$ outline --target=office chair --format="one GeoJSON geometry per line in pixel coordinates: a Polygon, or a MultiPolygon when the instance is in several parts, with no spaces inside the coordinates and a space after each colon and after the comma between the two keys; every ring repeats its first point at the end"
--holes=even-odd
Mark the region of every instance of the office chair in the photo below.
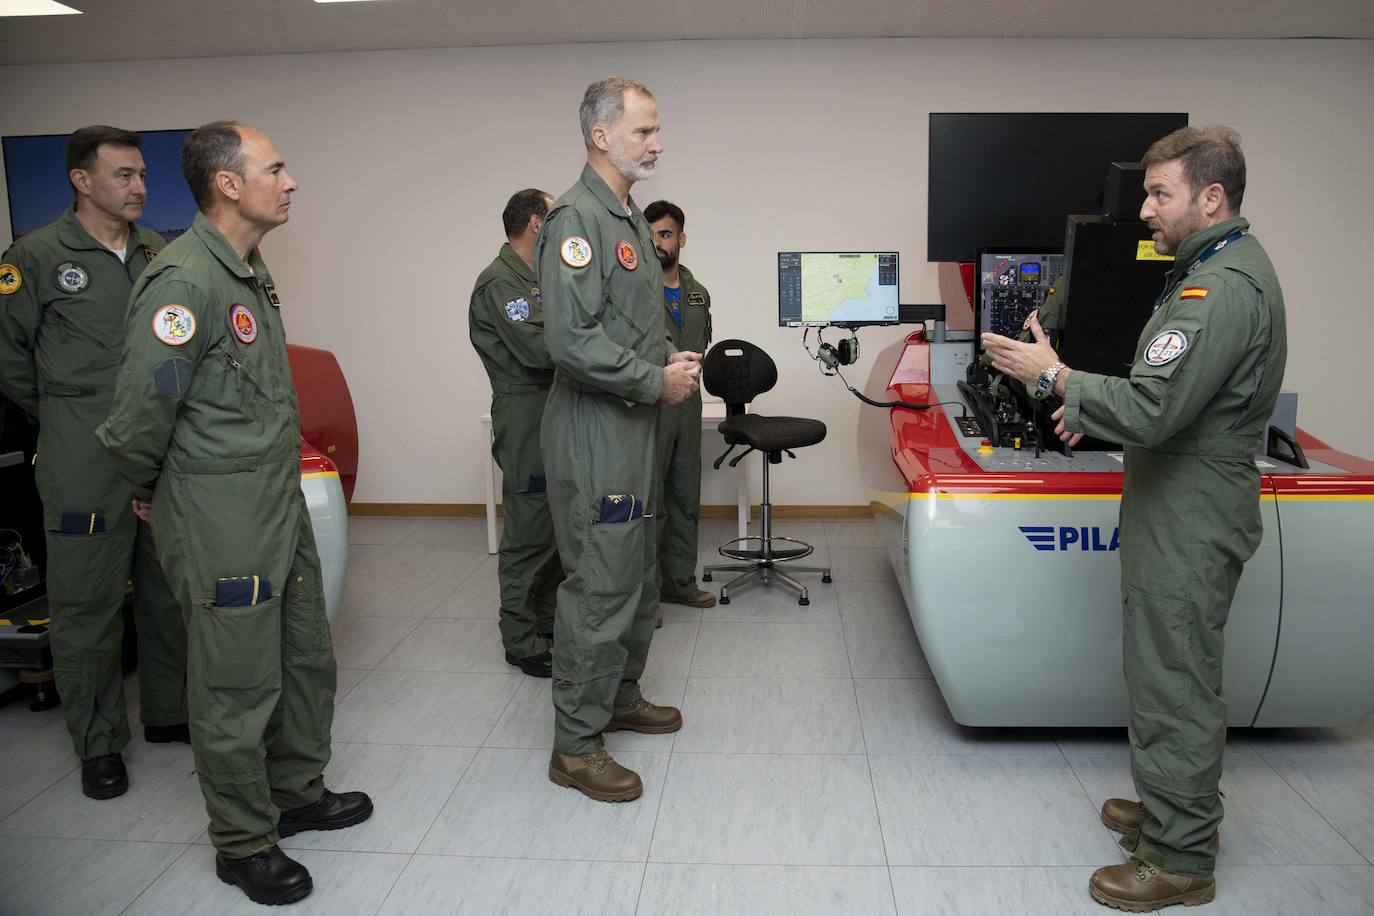
{"type": "MultiPolygon", "coordinates": [[[[776,365],[765,351],[743,340],[719,341],[702,360],[702,380],[708,392],[726,402],[727,416],[718,427],[729,448],[712,464],[717,470],[739,445],[746,449],[729,461],[733,468],[753,450],[764,453],[760,535],[726,540],[717,550],[721,556],[741,562],[736,564],[710,565],[704,567],[702,581],[711,581],[713,572],[737,572],[742,573],[721,588],[719,602],[729,604],[730,594],[761,582],[769,586],[774,578],[799,594],[799,605],[810,604],[807,588],[778,566],[811,555],[814,547],[796,539],[773,535],[769,483],[769,464],[780,464],[784,453],[795,459],[792,449],[813,445],[825,439],[826,427],[821,421],[803,418],[765,416],[746,413],[746,405],[759,395],[773,389],[777,380],[776,365]]],[[[824,584],[832,582],[830,568],[787,566],[790,572],[821,573],[824,584]]]]}

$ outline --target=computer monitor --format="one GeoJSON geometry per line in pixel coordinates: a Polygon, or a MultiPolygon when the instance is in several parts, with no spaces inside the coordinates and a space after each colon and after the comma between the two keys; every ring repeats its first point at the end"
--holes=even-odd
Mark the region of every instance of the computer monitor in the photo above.
{"type": "MultiPolygon", "coordinates": [[[[73,202],[73,194],[65,164],[68,134],[7,136],[0,140],[3,156],[12,238],[17,239],[26,233],[56,221],[73,202]]],[[[181,171],[180,150],[190,129],[140,131],[142,157],[148,170],[146,178],[147,200],[139,224],[156,231],[169,241],[189,229],[198,210],[181,171]]]]}
{"type": "Polygon", "coordinates": [[[897,252],[778,252],[779,327],[810,327],[832,325],[895,324],[899,322],[899,273],[897,252]]]}
{"type": "Polygon", "coordinates": [[[1154,141],[1189,123],[1187,112],[1095,112],[1052,113],[1014,111],[999,113],[930,113],[929,120],[927,239],[929,261],[970,261],[977,246],[1059,246],[1063,240],[1064,221],[1069,214],[1101,213],[1102,176],[1111,162],[1137,161],[1154,141]]]}
{"type": "Polygon", "coordinates": [[[978,351],[983,352],[982,333],[989,332],[1014,338],[1020,334],[1026,317],[1043,305],[1051,287],[1064,271],[1064,257],[1057,249],[1024,247],[1019,249],[977,248],[978,303],[975,312],[975,340],[978,351]]]}

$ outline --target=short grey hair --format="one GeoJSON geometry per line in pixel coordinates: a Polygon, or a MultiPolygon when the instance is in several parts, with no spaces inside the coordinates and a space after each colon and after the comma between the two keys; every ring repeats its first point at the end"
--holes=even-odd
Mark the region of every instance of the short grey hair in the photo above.
{"type": "Polygon", "coordinates": [[[592,129],[598,124],[607,127],[613,126],[624,112],[624,98],[626,93],[633,91],[652,99],[653,95],[647,87],[636,81],[621,77],[610,77],[593,83],[587,88],[579,109],[580,123],[586,149],[593,148],[592,129]]]}

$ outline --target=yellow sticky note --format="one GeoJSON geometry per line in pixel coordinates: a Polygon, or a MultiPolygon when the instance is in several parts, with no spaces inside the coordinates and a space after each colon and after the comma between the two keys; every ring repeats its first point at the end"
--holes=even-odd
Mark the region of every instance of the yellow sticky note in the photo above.
{"type": "Polygon", "coordinates": [[[1150,240],[1143,240],[1138,242],[1136,259],[1142,261],[1174,261],[1174,256],[1162,254],[1156,251],[1154,242],[1151,238],[1150,240]]]}

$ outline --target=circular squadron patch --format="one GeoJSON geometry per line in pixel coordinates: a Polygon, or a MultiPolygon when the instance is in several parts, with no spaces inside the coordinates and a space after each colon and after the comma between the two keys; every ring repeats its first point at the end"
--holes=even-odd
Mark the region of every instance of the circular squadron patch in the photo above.
{"type": "Polygon", "coordinates": [[[89,286],[89,274],[82,264],[74,261],[67,261],[58,265],[54,274],[54,280],[59,289],[70,294],[80,293],[89,286]]]}
{"type": "Polygon", "coordinates": [[[587,266],[592,261],[592,249],[589,242],[584,238],[577,236],[569,236],[563,241],[560,247],[560,256],[567,265],[574,268],[581,268],[587,266]]]}
{"type": "Polygon", "coordinates": [[[0,295],[10,295],[18,291],[22,286],[22,273],[16,265],[4,262],[0,267],[0,295]]]}
{"type": "Polygon", "coordinates": [[[1188,347],[1188,341],[1185,335],[1180,330],[1170,329],[1162,332],[1150,341],[1145,350],[1144,359],[1147,364],[1153,367],[1161,366],[1173,361],[1184,353],[1188,347]]]}
{"type": "Polygon", "coordinates": [[[231,329],[238,340],[245,344],[252,344],[258,336],[258,326],[257,319],[246,305],[235,303],[231,308],[229,317],[231,329]]]}
{"type": "Polygon", "coordinates": [[[628,270],[632,271],[636,269],[639,263],[639,256],[637,251],[631,242],[626,239],[622,239],[617,242],[616,249],[617,258],[622,267],[628,270]]]}
{"type": "Polygon", "coordinates": [[[171,346],[181,346],[192,339],[196,330],[196,319],[190,309],[178,304],[172,304],[161,307],[155,314],[152,321],[152,332],[160,341],[171,346]]]}

